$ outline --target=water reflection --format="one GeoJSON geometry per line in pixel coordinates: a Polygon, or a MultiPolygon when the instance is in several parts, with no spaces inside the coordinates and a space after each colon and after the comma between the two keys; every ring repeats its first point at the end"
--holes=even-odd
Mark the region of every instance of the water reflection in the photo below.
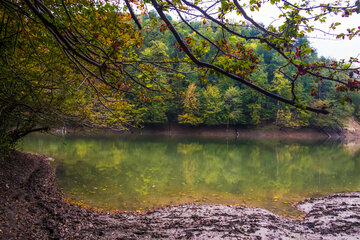
{"type": "Polygon", "coordinates": [[[189,202],[225,204],[242,204],[269,209],[276,213],[289,216],[295,216],[299,214],[290,204],[309,197],[326,195],[335,192],[360,190],[359,152],[352,152],[345,146],[335,142],[272,140],[220,140],[133,136],[121,137],[90,137],[68,136],[64,138],[44,135],[34,135],[24,140],[23,149],[27,151],[39,152],[56,158],[55,162],[57,181],[65,195],[76,201],[83,200],[86,204],[106,209],[136,210],[189,202]]]}

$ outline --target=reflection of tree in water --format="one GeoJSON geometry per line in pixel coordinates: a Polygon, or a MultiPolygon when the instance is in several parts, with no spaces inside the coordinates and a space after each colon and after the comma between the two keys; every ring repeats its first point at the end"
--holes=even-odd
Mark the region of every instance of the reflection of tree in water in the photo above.
{"type": "Polygon", "coordinates": [[[345,148],[346,148],[350,155],[355,156],[355,155],[359,156],[360,154],[360,139],[352,139],[344,143],[345,148]]]}
{"type": "Polygon", "coordinates": [[[54,164],[60,167],[57,176],[59,185],[63,187],[64,192],[77,199],[85,199],[88,203],[98,206],[114,206],[115,208],[134,209],[147,205],[152,207],[167,204],[171,201],[181,204],[181,200],[190,201],[189,195],[194,196],[199,199],[207,198],[209,203],[215,200],[214,194],[220,199],[215,203],[241,203],[245,199],[248,204],[261,204],[274,206],[286,201],[297,201],[315,194],[325,194],[347,190],[359,190],[360,184],[359,163],[359,157],[350,154],[346,148],[340,145],[334,144],[281,143],[273,141],[239,141],[233,142],[219,141],[215,142],[198,140],[194,141],[188,141],[176,139],[128,140],[121,138],[68,138],[61,140],[45,137],[35,137],[24,142],[24,148],[28,150],[42,152],[57,159],[54,164]]]}
{"type": "Polygon", "coordinates": [[[184,156],[182,159],[182,166],[184,174],[184,176],[186,184],[188,184],[192,185],[196,183],[196,171],[198,171],[199,165],[198,167],[199,161],[200,160],[198,157],[203,149],[203,145],[201,145],[197,143],[191,143],[187,144],[179,143],[177,145],[177,152],[182,154],[184,156]]]}

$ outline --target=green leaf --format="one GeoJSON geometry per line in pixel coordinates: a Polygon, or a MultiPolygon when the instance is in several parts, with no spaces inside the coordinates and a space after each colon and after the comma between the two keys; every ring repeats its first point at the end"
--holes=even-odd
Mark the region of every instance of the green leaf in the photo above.
{"type": "Polygon", "coordinates": [[[303,55],[304,55],[312,53],[313,50],[310,48],[306,48],[302,50],[301,53],[303,55]]]}
{"type": "Polygon", "coordinates": [[[343,69],[347,69],[352,65],[349,63],[344,65],[343,64],[343,69]]]}

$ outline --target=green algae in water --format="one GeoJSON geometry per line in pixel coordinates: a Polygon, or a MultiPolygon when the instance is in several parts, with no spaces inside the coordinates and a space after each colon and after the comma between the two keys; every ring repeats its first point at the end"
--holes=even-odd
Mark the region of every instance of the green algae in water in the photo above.
{"type": "Polygon", "coordinates": [[[155,208],[167,205],[174,205],[188,203],[229,204],[264,208],[281,215],[295,217],[301,214],[291,205],[306,198],[324,196],[332,193],[360,190],[360,152],[351,151],[344,145],[332,142],[275,140],[238,140],[164,137],[134,136],[113,137],[105,136],[75,136],[57,137],[46,135],[33,135],[23,140],[23,150],[42,153],[56,159],[53,165],[56,169],[57,182],[66,196],[74,201],[82,201],[87,205],[108,210],[120,210],[129,211],[155,208]]]}

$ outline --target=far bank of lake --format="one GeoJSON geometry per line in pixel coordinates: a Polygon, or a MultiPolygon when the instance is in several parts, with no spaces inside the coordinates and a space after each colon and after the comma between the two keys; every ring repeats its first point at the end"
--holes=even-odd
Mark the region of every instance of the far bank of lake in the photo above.
{"type": "MultiPolygon", "coordinates": [[[[139,128],[119,129],[101,128],[103,129],[93,128],[65,127],[52,130],[52,134],[59,135],[73,134],[82,135],[106,135],[110,136],[127,135],[139,135],[162,136],[196,137],[222,138],[237,139],[318,139],[341,139],[346,138],[348,132],[346,127],[342,128],[320,127],[301,127],[297,128],[281,127],[271,124],[256,127],[250,126],[222,125],[198,125],[196,126],[180,124],[158,124],[154,123],[152,124],[145,124],[139,128]]],[[[360,125],[359,128],[355,130],[360,132],[360,125]]]]}

